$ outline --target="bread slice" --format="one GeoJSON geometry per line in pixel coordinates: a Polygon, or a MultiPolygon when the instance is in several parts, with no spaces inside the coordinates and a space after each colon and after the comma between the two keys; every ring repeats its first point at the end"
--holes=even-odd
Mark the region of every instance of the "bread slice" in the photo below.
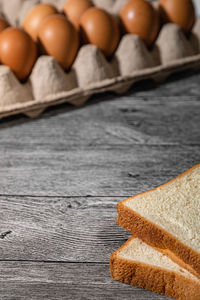
{"type": "Polygon", "coordinates": [[[119,214],[117,221],[119,225],[151,246],[159,248],[176,262],[200,278],[200,163],[184,173],[177,178],[155,189],[135,196],[121,202],[116,206],[119,214]]]}
{"type": "Polygon", "coordinates": [[[144,243],[137,238],[131,238],[119,249],[111,255],[110,262],[110,271],[113,278],[124,283],[136,286],[143,288],[174,298],[181,300],[196,300],[200,299],[200,280],[186,270],[180,267],[166,256],[160,252],[144,243]]]}

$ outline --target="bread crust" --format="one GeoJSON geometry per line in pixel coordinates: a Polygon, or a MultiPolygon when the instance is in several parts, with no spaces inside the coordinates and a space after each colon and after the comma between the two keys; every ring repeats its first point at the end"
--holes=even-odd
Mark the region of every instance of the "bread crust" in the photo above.
{"type": "MultiPolygon", "coordinates": [[[[120,226],[128,231],[132,234],[151,246],[157,248],[176,262],[195,275],[200,279],[200,253],[186,245],[177,238],[169,233],[165,230],[132,210],[125,205],[125,202],[138,196],[138,194],[125,200],[120,202],[117,206],[117,210],[119,215],[116,221],[120,226]]],[[[156,190],[184,176],[196,168],[200,167],[200,163],[192,168],[180,175],[176,178],[161,186],[150,191],[156,190]]],[[[149,191],[139,194],[139,195],[148,193],[149,191]]]]}
{"type": "Polygon", "coordinates": [[[131,240],[129,240],[119,249],[111,255],[110,260],[110,271],[111,275],[114,279],[130,285],[136,286],[147,289],[160,294],[166,295],[166,296],[181,300],[195,300],[200,299],[200,282],[196,281],[191,278],[184,276],[172,271],[158,267],[146,264],[138,261],[134,261],[119,257],[118,252],[122,250],[122,248],[131,240]]]}

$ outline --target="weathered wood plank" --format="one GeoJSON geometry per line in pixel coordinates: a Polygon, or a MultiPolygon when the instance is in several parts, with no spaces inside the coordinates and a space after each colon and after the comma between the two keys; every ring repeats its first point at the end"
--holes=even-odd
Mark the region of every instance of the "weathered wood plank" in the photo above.
{"type": "Polygon", "coordinates": [[[116,225],[115,220],[117,215],[116,208],[116,204],[123,198],[52,198],[46,197],[42,198],[16,197],[0,197],[0,233],[3,238],[0,241],[0,260],[62,261],[87,262],[109,262],[110,254],[120,247],[130,235],[127,232],[116,225]]]}
{"type": "Polygon", "coordinates": [[[0,139],[1,143],[0,152],[0,194],[66,195],[129,195],[135,193],[142,187],[146,189],[159,184],[182,170],[200,161],[200,154],[198,146],[200,145],[200,102],[197,97],[155,97],[148,101],[143,97],[124,96],[114,101],[112,96],[107,96],[104,102],[98,102],[98,98],[93,104],[83,108],[61,113],[57,115],[47,113],[46,117],[37,120],[18,123],[1,122],[0,139]]]}
{"type": "Polygon", "coordinates": [[[80,109],[69,109],[69,106],[62,106],[62,108],[47,112],[44,116],[36,120],[29,120],[25,118],[21,118],[5,120],[0,122],[0,141],[4,151],[11,148],[31,150],[41,148],[50,149],[57,144],[63,149],[89,147],[101,147],[105,145],[110,146],[140,144],[151,144],[155,145],[176,144],[200,144],[200,104],[199,97],[182,96],[178,97],[156,97],[155,94],[152,98],[144,97],[136,97],[132,94],[116,98],[112,95],[107,94],[103,96],[101,95],[91,101],[90,104],[80,109]]]}
{"type": "Polygon", "coordinates": [[[110,254],[120,247],[130,236],[127,232],[116,225],[115,220],[117,216],[116,207],[117,202],[124,198],[109,198],[95,198],[91,197],[87,198],[56,198],[46,197],[42,198],[14,197],[0,197],[0,232],[3,237],[0,241],[0,260],[18,260],[41,261],[86,262],[102,262],[109,263],[110,254]]]}
{"type": "Polygon", "coordinates": [[[28,299],[32,300],[37,299],[50,299],[55,300],[65,299],[69,300],[74,299],[78,300],[111,299],[115,300],[118,299],[138,299],[143,300],[152,299],[163,300],[168,298],[151,292],[117,282],[110,277],[108,264],[79,264],[69,263],[65,264],[61,263],[41,263],[19,262],[0,262],[0,289],[1,299],[16,299],[14,300],[28,299]]]}
{"type": "Polygon", "coordinates": [[[200,146],[166,145],[160,146],[142,145],[122,146],[112,147],[112,149],[105,147],[95,147],[67,149],[61,144],[53,143],[47,147],[45,142],[37,147],[31,146],[27,147],[19,146],[8,148],[1,146],[0,155],[0,194],[15,195],[84,196],[88,195],[99,196],[126,196],[134,194],[142,190],[147,190],[167,181],[200,161],[200,146]]]}

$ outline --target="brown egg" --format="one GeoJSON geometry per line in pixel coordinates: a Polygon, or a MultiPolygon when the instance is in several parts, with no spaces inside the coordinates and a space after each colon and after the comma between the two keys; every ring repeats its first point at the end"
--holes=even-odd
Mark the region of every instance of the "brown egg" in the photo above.
{"type": "Polygon", "coordinates": [[[74,26],[78,29],[79,29],[79,25],[81,16],[82,16],[85,11],[93,6],[92,2],[89,0],[67,0],[63,7],[63,10],[67,17],[74,26]]]}
{"type": "Polygon", "coordinates": [[[82,16],[80,22],[81,29],[81,33],[85,42],[96,45],[105,55],[105,56],[109,57],[113,54],[117,47],[120,39],[120,34],[118,24],[114,17],[109,14],[103,10],[98,8],[91,8],[85,12],[82,16]]]}
{"type": "Polygon", "coordinates": [[[78,33],[72,24],[64,17],[60,15],[54,15],[48,17],[42,24],[39,30],[39,34],[38,35],[39,41],[43,54],[47,54],[54,57],[64,69],[68,69],[72,64],[76,56],[79,45],[79,38],[78,33]]]}
{"type": "Polygon", "coordinates": [[[24,30],[36,41],[37,39],[39,27],[46,17],[58,13],[57,9],[53,6],[48,4],[41,4],[36,6],[29,12],[24,21],[23,26],[24,30]]]}
{"type": "Polygon", "coordinates": [[[186,33],[190,32],[195,22],[195,11],[194,6],[192,0],[160,0],[159,4],[160,6],[160,11],[163,22],[171,22],[176,24],[180,26],[186,33]]]}
{"type": "Polygon", "coordinates": [[[120,18],[122,22],[122,24],[126,32],[137,35],[141,38],[146,42],[147,46],[151,46],[152,44],[156,39],[159,32],[160,26],[160,20],[158,11],[154,8],[151,4],[144,0],[131,0],[125,4],[120,12],[120,18]]]}
{"type": "Polygon", "coordinates": [[[37,48],[35,43],[27,33],[20,29],[11,27],[4,30],[0,35],[0,59],[3,64],[9,66],[10,68],[20,80],[24,80],[30,73],[35,62],[37,57],[37,48]]]}
{"type": "Polygon", "coordinates": [[[6,28],[10,26],[9,24],[5,19],[1,18],[0,19],[0,32],[1,32],[6,29],[6,28]]]}

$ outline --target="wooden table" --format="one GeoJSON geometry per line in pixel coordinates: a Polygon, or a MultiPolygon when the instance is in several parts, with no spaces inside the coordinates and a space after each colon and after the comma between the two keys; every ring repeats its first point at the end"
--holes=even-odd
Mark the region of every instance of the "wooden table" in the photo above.
{"type": "Polygon", "coordinates": [[[167,299],[166,297],[116,282],[109,276],[109,255],[127,240],[129,234],[115,224],[117,202],[129,196],[157,186],[169,180],[200,161],[200,73],[186,72],[185,74],[173,76],[165,84],[158,86],[149,81],[140,83],[124,96],[117,96],[113,94],[98,95],[92,98],[86,106],[79,109],[66,105],[48,110],[41,118],[30,120],[22,116],[0,121],[0,299],[139,299],[167,299]]]}

